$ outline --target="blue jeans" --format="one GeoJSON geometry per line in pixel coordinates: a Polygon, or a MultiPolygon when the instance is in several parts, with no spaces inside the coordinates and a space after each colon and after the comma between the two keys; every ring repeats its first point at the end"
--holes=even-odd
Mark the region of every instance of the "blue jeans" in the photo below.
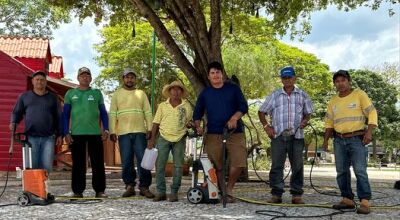
{"type": "Polygon", "coordinates": [[[140,166],[145,150],[147,146],[146,134],[142,133],[131,133],[122,135],[118,137],[119,141],[120,153],[122,164],[122,179],[126,185],[131,185],[136,186],[135,178],[136,180],[136,171],[134,167],[133,159],[134,155],[136,157],[138,174],[139,174],[139,187],[143,187],[148,188],[151,184],[152,180],[151,171],[144,169],[140,166]]]}
{"type": "Polygon", "coordinates": [[[46,169],[49,174],[52,170],[54,157],[55,141],[55,136],[40,137],[28,136],[28,140],[29,142],[32,146],[32,168],[35,169],[46,169]]]}
{"type": "Polygon", "coordinates": [[[275,196],[281,196],[284,192],[283,170],[286,158],[287,154],[291,165],[292,173],[290,180],[290,193],[295,196],[299,196],[303,194],[304,174],[303,157],[304,139],[295,139],[293,135],[288,137],[284,137],[281,135],[271,140],[271,153],[272,163],[269,175],[271,191],[271,194],[275,196]]]}
{"type": "Polygon", "coordinates": [[[337,180],[338,185],[341,191],[341,196],[346,198],[353,199],[354,197],[351,186],[351,176],[350,167],[352,164],[357,181],[357,194],[359,199],[371,199],[371,191],[367,171],[367,158],[366,149],[362,142],[361,136],[355,136],[350,138],[346,138],[334,137],[334,153],[336,162],[337,180]]]}

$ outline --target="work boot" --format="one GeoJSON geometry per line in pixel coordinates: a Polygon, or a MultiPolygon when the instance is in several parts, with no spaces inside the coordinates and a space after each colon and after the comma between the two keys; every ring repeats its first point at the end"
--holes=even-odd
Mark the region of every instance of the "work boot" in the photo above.
{"type": "Polygon", "coordinates": [[[147,198],[153,198],[156,196],[148,189],[150,188],[144,187],[140,187],[139,190],[140,190],[139,194],[142,196],[145,196],[147,198]]]}
{"type": "Polygon", "coordinates": [[[103,192],[97,192],[95,196],[97,198],[108,198],[108,196],[103,192]]]}
{"type": "Polygon", "coordinates": [[[370,213],[370,209],[369,202],[367,199],[361,199],[361,201],[360,205],[357,209],[357,213],[360,214],[368,214],[370,213]]]}
{"type": "Polygon", "coordinates": [[[169,202],[177,202],[178,200],[178,194],[176,193],[171,193],[169,197],[169,202]]]}
{"type": "Polygon", "coordinates": [[[157,194],[153,199],[154,202],[165,201],[167,198],[165,194],[157,194]]]}
{"type": "Polygon", "coordinates": [[[267,203],[271,203],[278,204],[282,203],[282,197],[280,196],[272,195],[271,199],[267,200],[267,203]]]}
{"type": "Polygon", "coordinates": [[[338,203],[333,205],[332,208],[335,209],[353,209],[355,208],[355,204],[353,200],[349,199],[350,198],[343,197],[343,199],[338,203]]]}
{"type": "Polygon", "coordinates": [[[128,185],[130,184],[126,185],[126,190],[122,195],[122,197],[129,197],[134,196],[136,195],[135,190],[133,185],[128,185]]]}
{"type": "Polygon", "coordinates": [[[305,203],[302,198],[301,196],[292,196],[292,204],[305,204],[305,203]]]}

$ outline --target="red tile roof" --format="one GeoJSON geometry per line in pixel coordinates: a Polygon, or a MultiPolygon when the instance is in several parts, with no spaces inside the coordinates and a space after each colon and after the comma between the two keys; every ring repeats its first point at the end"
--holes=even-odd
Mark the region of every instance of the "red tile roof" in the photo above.
{"type": "Polygon", "coordinates": [[[61,72],[63,69],[63,60],[62,56],[52,56],[52,62],[49,66],[49,72],[52,73],[61,73],[61,72]]]}
{"type": "Polygon", "coordinates": [[[6,53],[11,57],[38,58],[44,59],[48,58],[51,63],[51,54],[49,42],[49,39],[45,38],[32,38],[28,37],[10,36],[0,36],[0,50],[6,53]]]}

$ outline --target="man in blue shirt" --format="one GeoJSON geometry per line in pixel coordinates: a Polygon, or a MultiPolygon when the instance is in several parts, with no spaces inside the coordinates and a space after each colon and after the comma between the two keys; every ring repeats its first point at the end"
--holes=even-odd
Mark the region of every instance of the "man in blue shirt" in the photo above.
{"type": "Polygon", "coordinates": [[[303,129],[307,124],[313,109],[312,102],[305,92],[295,86],[296,78],[294,68],[290,66],[282,69],[280,73],[283,88],[278,89],[266,98],[259,110],[258,115],[265,131],[271,140],[271,153],[272,163],[269,175],[272,198],[267,202],[274,203],[281,203],[284,190],[283,170],[287,153],[291,165],[292,173],[290,181],[290,192],[292,195],[292,204],[304,204],[302,199],[303,189],[302,191],[304,177],[302,152],[304,147],[304,138],[303,129]],[[268,123],[265,115],[272,116],[272,124],[268,123]]]}
{"type": "Polygon", "coordinates": [[[227,186],[227,202],[236,202],[232,194],[234,186],[244,167],[246,167],[247,152],[243,130],[243,126],[241,118],[248,110],[248,105],[240,88],[236,85],[232,83],[224,82],[222,70],[222,65],[218,62],[211,62],[208,67],[208,79],[211,86],[204,89],[198,97],[193,116],[196,128],[198,134],[203,134],[204,130],[201,126],[201,120],[205,113],[207,113],[207,133],[204,139],[205,143],[205,150],[211,162],[213,163],[218,175],[218,182],[221,189],[223,177],[222,172],[223,167],[222,160],[222,135],[225,125],[230,129],[235,129],[234,132],[227,141],[227,149],[230,160],[229,178],[227,186]]]}
{"type": "Polygon", "coordinates": [[[54,147],[62,144],[61,131],[61,108],[57,96],[46,89],[47,84],[46,75],[43,71],[38,71],[32,74],[32,81],[33,89],[20,95],[13,110],[10,125],[10,129],[13,131],[25,116],[25,134],[27,135],[27,139],[32,146],[32,169],[46,169],[49,173],[52,169],[54,157],[54,147]]]}

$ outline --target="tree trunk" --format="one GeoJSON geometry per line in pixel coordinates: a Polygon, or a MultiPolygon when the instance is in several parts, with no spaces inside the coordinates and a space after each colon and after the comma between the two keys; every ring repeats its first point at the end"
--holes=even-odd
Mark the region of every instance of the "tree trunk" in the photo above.
{"type": "Polygon", "coordinates": [[[130,0],[140,14],[147,19],[154,29],[155,32],[160,41],[169,53],[171,54],[174,61],[183,72],[189,80],[198,95],[208,83],[207,76],[207,67],[210,62],[217,61],[222,63],[221,46],[221,0],[210,0],[211,22],[209,30],[207,30],[207,23],[199,1],[195,0],[174,0],[164,1],[161,7],[174,22],[179,29],[188,46],[194,55],[192,64],[187,56],[176,42],[154,10],[144,0],[130,0]]]}

